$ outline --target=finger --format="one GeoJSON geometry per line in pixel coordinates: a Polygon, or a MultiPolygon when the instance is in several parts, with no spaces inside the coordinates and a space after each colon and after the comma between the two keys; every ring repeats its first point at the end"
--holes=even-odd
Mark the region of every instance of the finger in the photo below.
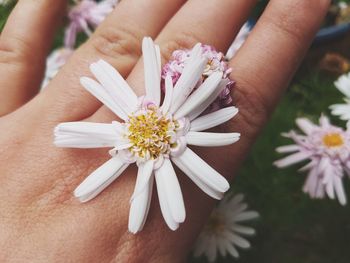
{"type": "Polygon", "coordinates": [[[38,98],[38,103],[43,103],[53,117],[61,121],[66,120],[77,120],[89,116],[99,108],[100,104],[88,93],[83,89],[79,82],[80,76],[89,75],[89,65],[94,62],[100,59],[104,59],[113,65],[124,77],[127,76],[139,58],[141,49],[140,44],[142,39],[145,35],[156,36],[170,18],[181,6],[185,0],[176,0],[172,1],[164,0],[129,0],[120,2],[112,13],[101,25],[86,44],[81,47],[62,70],[45,91],[42,98],[38,98]],[[66,82],[66,86],[61,84],[66,82]]]}
{"type": "MultiPolygon", "coordinates": [[[[255,0],[242,1],[242,0],[235,1],[227,0],[216,1],[204,0],[193,0],[187,2],[179,11],[176,15],[162,31],[155,41],[159,44],[162,52],[163,61],[168,61],[173,51],[179,49],[188,49],[193,47],[193,45],[199,42],[206,44],[213,45],[217,50],[225,52],[243,24],[247,19],[249,13],[256,2],[255,0]]],[[[143,81],[143,64],[140,60],[128,80],[131,86],[135,89],[138,94],[144,94],[143,81]]],[[[115,116],[105,107],[103,107],[91,118],[95,120],[104,120],[109,121],[115,116]]]]}
{"type": "Polygon", "coordinates": [[[10,16],[0,37],[0,76],[7,76],[0,79],[0,92],[3,99],[0,103],[0,117],[14,110],[34,96],[40,85],[44,70],[46,56],[51,44],[55,31],[55,29],[64,13],[66,2],[65,0],[50,1],[40,0],[23,0],[18,3],[10,16]]]}
{"type": "Polygon", "coordinates": [[[240,111],[237,121],[241,127],[241,131],[245,133],[245,138],[253,139],[259,131],[276,105],[300,63],[323,19],[330,1],[328,0],[297,1],[293,0],[284,1],[272,0],[266,10],[243,46],[229,64],[233,69],[231,76],[236,82],[236,86],[233,93],[233,97],[240,111]]]}

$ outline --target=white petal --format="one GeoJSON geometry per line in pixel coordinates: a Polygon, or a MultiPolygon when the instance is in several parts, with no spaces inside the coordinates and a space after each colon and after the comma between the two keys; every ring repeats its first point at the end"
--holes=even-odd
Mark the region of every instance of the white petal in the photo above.
{"type": "Polygon", "coordinates": [[[250,247],[250,243],[245,239],[236,234],[235,234],[231,232],[225,232],[225,236],[233,243],[239,247],[244,248],[248,248],[250,247]]]}
{"type": "Polygon", "coordinates": [[[332,168],[333,167],[329,164],[330,165],[326,166],[323,172],[324,173],[324,177],[322,181],[325,185],[325,189],[327,194],[329,198],[334,199],[335,197],[334,187],[333,182],[333,178],[331,177],[335,176],[334,171],[332,168]]]}
{"type": "Polygon", "coordinates": [[[313,160],[314,161],[311,161],[299,169],[298,171],[303,172],[308,171],[312,169],[318,170],[314,168],[315,166],[316,164],[317,166],[317,162],[313,160]]]}
{"type": "Polygon", "coordinates": [[[121,150],[127,149],[133,146],[133,142],[132,144],[129,140],[120,140],[116,142],[115,145],[114,150],[118,151],[121,150]]]}
{"type": "Polygon", "coordinates": [[[134,192],[138,194],[134,194],[131,200],[131,205],[130,209],[129,218],[128,228],[130,232],[135,234],[140,231],[141,231],[147,218],[148,213],[151,200],[152,196],[153,182],[152,169],[144,169],[144,165],[140,165],[139,167],[136,184],[134,192]]]}
{"type": "Polygon", "coordinates": [[[223,193],[227,191],[230,186],[226,179],[211,167],[189,148],[186,148],[182,155],[177,157],[173,157],[172,159],[176,165],[188,175],[191,174],[190,178],[191,177],[196,177],[202,181],[206,185],[213,189],[215,191],[223,193]]]}
{"type": "Polygon", "coordinates": [[[55,127],[55,135],[63,134],[68,135],[87,136],[100,137],[102,138],[109,137],[113,139],[118,139],[120,136],[120,132],[124,131],[123,130],[116,121],[110,124],[104,123],[81,122],[65,122],[67,123],[62,123],[55,127]]]}
{"type": "Polygon", "coordinates": [[[320,183],[320,181],[318,176],[317,169],[316,167],[312,168],[311,168],[310,172],[309,172],[304,185],[303,187],[303,191],[304,193],[308,193],[311,196],[309,197],[315,198],[316,196],[317,188],[320,183]]]}
{"type": "Polygon", "coordinates": [[[350,105],[348,104],[334,104],[329,107],[332,111],[332,113],[337,115],[347,113],[345,112],[349,112],[350,105]]]}
{"type": "Polygon", "coordinates": [[[335,104],[328,107],[331,109],[331,113],[334,115],[340,116],[340,119],[345,120],[350,120],[350,105],[348,104],[335,104]]]}
{"type": "Polygon", "coordinates": [[[117,178],[121,175],[123,171],[127,168],[129,164],[125,164],[118,156],[112,158],[96,170],[91,174],[75,189],[74,194],[81,202],[86,202],[94,198],[100,193],[108,186],[117,178]]]}
{"type": "Polygon", "coordinates": [[[154,161],[152,160],[150,160],[144,163],[140,163],[138,166],[138,173],[135,188],[134,192],[131,198],[131,200],[132,200],[137,197],[137,195],[141,193],[145,188],[149,182],[150,179],[153,171],[154,165],[154,161]]]}
{"type": "Polygon", "coordinates": [[[186,64],[180,77],[175,85],[173,95],[171,109],[170,111],[173,113],[177,111],[177,110],[184,102],[191,93],[202,76],[204,70],[207,64],[208,59],[201,55],[201,44],[197,44],[193,49],[189,60],[187,64],[186,64]]]}
{"type": "Polygon", "coordinates": [[[163,180],[160,180],[156,178],[156,182],[158,195],[159,202],[162,214],[165,221],[169,228],[174,231],[179,227],[179,223],[178,223],[173,219],[169,205],[167,201],[166,192],[165,188],[163,184],[163,180]]]}
{"type": "Polygon", "coordinates": [[[193,173],[191,169],[184,165],[182,163],[179,159],[172,158],[172,160],[176,165],[178,167],[198,186],[201,190],[211,197],[215,199],[220,200],[223,198],[223,193],[218,191],[217,191],[203,182],[195,173],[193,173]]]}
{"type": "Polygon", "coordinates": [[[195,109],[212,96],[213,92],[215,95],[215,91],[218,85],[222,79],[223,73],[221,72],[215,72],[206,79],[197,90],[196,90],[190,95],[179,109],[175,112],[174,116],[177,120],[188,115],[195,109]]]}
{"type": "Polygon", "coordinates": [[[234,221],[234,222],[238,222],[250,220],[254,219],[259,217],[259,213],[258,213],[255,211],[247,211],[243,212],[235,216],[234,221]]]}
{"type": "Polygon", "coordinates": [[[288,153],[295,152],[300,150],[299,146],[295,144],[291,145],[289,145],[277,147],[276,150],[279,153],[288,153]]]}
{"type": "MultiPolygon", "coordinates": [[[[238,194],[237,194],[230,200],[229,201],[230,206],[235,207],[241,203],[244,199],[244,195],[240,193],[238,194]]],[[[220,205],[222,204],[224,205],[228,203],[226,202],[220,202],[219,206],[220,205]]]]}
{"type": "Polygon", "coordinates": [[[197,43],[192,49],[190,55],[190,59],[189,57],[188,63],[192,63],[199,59],[202,55],[202,45],[201,43],[197,43]]]}
{"type": "Polygon", "coordinates": [[[348,75],[342,75],[335,83],[335,85],[339,91],[343,93],[343,94],[349,98],[350,98],[350,74],[346,74],[348,75]]]}
{"type": "Polygon", "coordinates": [[[188,177],[204,192],[211,197],[215,199],[220,200],[223,198],[223,193],[218,191],[207,185],[194,173],[193,173],[191,169],[187,168],[187,166],[183,165],[180,160],[179,160],[172,158],[172,160],[188,177]]]}
{"type": "Polygon", "coordinates": [[[233,107],[227,107],[200,117],[196,119],[195,119],[191,122],[191,126],[190,130],[193,131],[201,131],[206,130],[219,125],[226,122],[232,118],[238,113],[238,109],[237,108],[232,106],[233,107]]]}
{"type": "Polygon", "coordinates": [[[156,181],[160,181],[160,183],[164,189],[165,195],[170,212],[175,222],[180,223],[184,222],[186,215],[184,203],[182,194],[180,186],[177,177],[170,160],[165,158],[162,166],[157,170],[155,172],[156,181]]]}
{"type": "Polygon", "coordinates": [[[169,111],[171,104],[172,101],[173,87],[174,89],[173,85],[172,80],[170,75],[167,75],[165,81],[165,97],[162,106],[162,110],[163,114],[165,114],[169,111]]]}
{"type": "Polygon", "coordinates": [[[113,70],[113,67],[103,60],[99,60],[97,63],[93,63],[89,66],[91,71],[95,77],[100,83],[105,91],[110,97],[114,102],[116,104],[128,115],[136,109],[137,103],[137,99],[135,93],[129,100],[129,95],[133,93],[130,87],[124,81],[121,87],[119,81],[113,77],[118,77],[113,70]]]}
{"type": "Polygon", "coordinates": [[[239,233],[246,235],[254,235],[255,233],[255,229],[251,227],[241,226],[243,225],[234,224],[236,225],[232,226],[232,230],[238,233],[239,233]]]}
{"type": "Polygon", "coordinates": [[[123,97],[128,104],[131,109],[135,108],[138,102],[138,100],[137,96],[134,92],[129,85],[115,68],[105,61],[103,60],[99,60],[98,63],[105,71],[108,75],[110,79],[109,81],[112,85],[113,89],[110,90],[111,93],[116,94],[116,98],[118,96],[123,96],[123,97]]]}
{"type": "Polygon", "coordinates": [[[215,146],[223,146],[232,144],[238,141],[240,137],[240,133],[220,133],[198,132],[193,132],[191,131],[186,134],[186,138],[187,144],[191,145],[202,146],[206,146],[210,147],[215,146]]]}
{"type": "Polygon", "coordinates": [[[241,214],[240,213],[244,211],[248,208],[248,205],[245,203],[239,203],[241,204],[236,204],[235,209],[234,207],[233,211],[231,211],[229,212],[233,215],[241,214]]]}
{"type": "Polygon", "coordinates": [[[227,241],[227,245],[226,248],[229,254],[234,257],[237,258],[239,257],[239,254],[237,250],[233,245],[228,242],[227,241]]]}
{"type": "Polygon", "coordinates": [[[158,107],[160,103],[160,79],[161,75],[159,62],[160,54],[159,48],[156,47],[152,39],[148,37],[144,37],[142,44],[142,49],[144,65],[144,70],[146,97],[152,100],[158,107]]]}
{"type": "Polygon", "coordinates": [[[329,118],[323,114],[322,114],[319,119],[320,126],[324,128],[329,128],[331,126],[329,118]]]}
{"type": "Polygon", "coordinates": [[[82,137],[66,135],[56,137],[54,143],[57,147],[68,148],[78,148],[82,149],[97,148],[114,147],[115,142],[113,141],[104,140],[97,138],[82,137]]]}
{"type": "Polygon", "coordinates": [[[296,118],[296,123],[299,128],[307,135],[311,133],[317,126],[314,124],[309,120],[305,118],[298,118],[297,120],[296,118]]]}
{"type": "Polygon", "coordinates": [[[59,124],[55,129],[55,145],[59,147],[89,148],[102,147],[114,147],[121,143],[129,143],[129,142],[121,138],[120,133],[122,130],[118,122],[114,122],[111,124],[100,123],[80,122],[70,122],[59,124]]]}
{"type": "Polygon", "coordinates": [[[191,120],[193,120],[201,114],[206,109],[207,109],[210,104],[215,100],[224,89],[230,81],[231,80],[226,79],[222,79],[219,84],[209,98],[199,105],[194,109],[193,109],[187,117],[191,120]]]}
{"type": "Polygon", "coordinates": [[[282,159],[274,162],[274,165],[280,168],[286,167],[291,165],[302,161],[307,159],[312,155],[311,153],[301,152],[297,152],[282,159]]]}
{"type": "Polygon", "coordinates": [[[100,101],[119,117],[125,121],[128,117],[127,113],[117,104],[103,88],[99,83],[92,79],[86,77],[82,77],[81,79],[80,77],[80,82],[84,88],[100,101]]]}
{"type": "Polygon", "coordinates": [[[346,205],[347,202],[346,197],[343,186],[342,179],[342,178],[338,176],[334,176],[334,185],[335,191],[337,195],[339,201],[341,205],[346,205]]]}

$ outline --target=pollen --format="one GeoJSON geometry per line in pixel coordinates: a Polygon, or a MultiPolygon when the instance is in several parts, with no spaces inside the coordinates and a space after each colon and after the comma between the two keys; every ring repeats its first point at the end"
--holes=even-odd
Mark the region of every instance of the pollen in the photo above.
{"type": "Polygon", "coordinates": [[[324,145],[330,148],[333,147],[338,147],[343,145],[344,143],[343,137],[338,133],[332,133],[328,134],[323,137],[323,141],[324,145]]]}
{"type": "Polygon", "coordinates": [[[129,150],[138,157],[148,159],[157,159],[160,155],[165,154],[169,154],[170,148],[171,148],[175,129],[177,125],[172,119],[164,115],[159,111],[157,107],[153,106],[141,111],[135,115],[129,116],[128,135],[128,139],[133,145],[129,150]]]}

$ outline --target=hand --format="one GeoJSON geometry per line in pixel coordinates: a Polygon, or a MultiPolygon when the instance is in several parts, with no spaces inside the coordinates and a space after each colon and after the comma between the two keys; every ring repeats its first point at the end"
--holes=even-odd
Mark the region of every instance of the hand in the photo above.
{"type": "MultiPolygon", "coordinates": [[[[85,177],[109,158],[105,150],[57,149],[53,144],[53,129],[58,123],[70,121],[86,121],[109,122],[116,117],[82,88],[79,82],[79,76],[90,76],[88,65],[100,59],[106,60],[121,72],[138,94],[143,94],[143,67],[139,60],[141,49],[140,45],[143,36],[151,36],[160,45],[164,62],[168,60],[173,50],[189,48],[198,42],[214,45],[218,50],[225,51],[244,22],[256,1],[252,0],[188,0],[123,0],[88,41],[77,51],[44,92],[37,94],[42,77],[45,60],[53,34],[53,29],[62,16],[66,1],[20,0],[8,21],[0,37],[0,117],[0,168],[0,230],[0,262],[183,262],[211,209],[214,202],[197,188],[190,180],[178,172],[184,196],[187,213],[186,222],[175,232],[171,232],[163,221],[157,200],[153,200],[146,226],[140,234],[132,235],[127,231],[129,204],[135,181],[135,169],[131,168],[95,199],[82,205],[71,193],[85,177]]],[[[328,8],[329,0],[272,0],[248,39],[237,55],[230,62],[233,72],[230,77],[237,83],[232,95],[236,106],[240,109],[239,116],[222,128],[242,134],[240,142],[220,149],[196,150],[205,160],[229,179],[233,177],[294,73],[311,42],[328,8]]]]}

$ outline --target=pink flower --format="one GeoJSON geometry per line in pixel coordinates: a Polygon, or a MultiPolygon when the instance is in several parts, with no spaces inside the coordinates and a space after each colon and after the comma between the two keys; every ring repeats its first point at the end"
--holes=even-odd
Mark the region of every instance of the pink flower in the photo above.
{"type": "Polygon", "coordinates": [[[299,134],[294,131],[283,135],[294,140],[295,144],[279,147],[275,150],[280,153],[290,153],[292,154],[274,163],[277,167],[281,168],[307,160],[309,161],[304,167],[299,170],[303,171],[308,171],[308,176],[303,189],[304,192],[309,194],[312,198],[324,198],[325,194],[333,200],[336,196],[342,205],[346,204],[346,197],[343,186],[342,180],[345,173],[350,174],[350,134],[349,127],[347,130],[331,125],[327,117],[321,115],[319,127],[303,117],[296,120],[297,125],[306,135],[299,134]]]}
{"type": "MultiPolygon", "coordinates": [[[[223,79],[227,79],[232,70],[224,59],[223,53],[216,51],[212,46],[206,45],[202,45],[201,48],[202,56],[208,59],[208,62],[203,71],[201,79],[197,85],[198,86],[208,77],[215,72],[223,72],[223,79]]],[[[163,83],[167,75],[171,77],[174,87],[182,74],[185,66],[188,62],[190,57],[190,50],[175,50],[172,55],[173,59],[163,66],[162,75],[163,83]]],[[[220,93],[218,97],[208,108],[207,112],[211,112],[231,105],[232,99],[230,95],[232,87],[234,83],[232,80],[227,85],[225,89],[220,93]]],[[[164,82],[162,87],[164,90],[164,82]]]]}
{"type": "Polygon", "coordinates": [[[93,30],[103,21],[108,14],[112,12],[114,7],[118,1],[116,0],[105,0],[100,2],[96,2],[92,0],[80,0],[82,1],[77,1],[77,5],[72,8],[69,12],[68,17],[70,22],[65,32],[65,46],[69,48],[74,48],[76,41],[77,34],[81,32],[85,32],[89,36],[91,35],[93,30]]]}

